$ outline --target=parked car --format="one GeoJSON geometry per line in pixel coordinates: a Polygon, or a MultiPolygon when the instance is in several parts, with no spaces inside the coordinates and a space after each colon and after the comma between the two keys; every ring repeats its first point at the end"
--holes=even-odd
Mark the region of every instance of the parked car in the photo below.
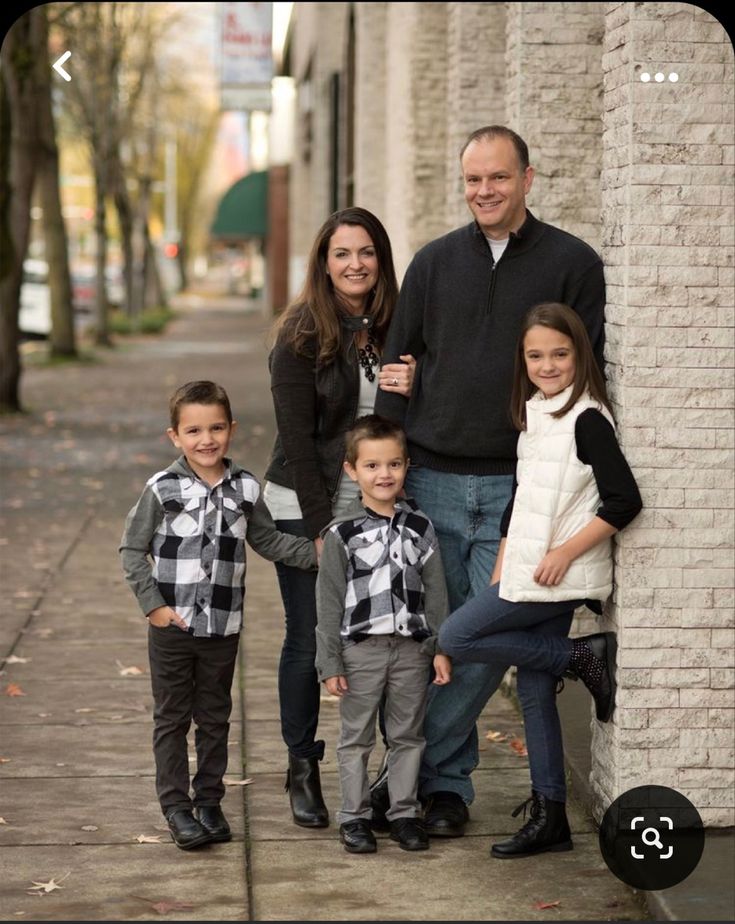
{"type": "Polygon", "coordinates": [[[45,261],[34,259],[25,259],[23,266],[23,273],[20,294],[19,328],[22,336],[33,338],[47,338],[51,331],[51,310],[50,291],[48,283],[48,266],[45,261]]]}
{"type": "MultiPolygon", "coordinates": [[[[74,306],[76,311],[85,312],[90,312],[94,310],[96,300],[97,282],[97,275],[95,266],[86,265],[72,266],[71,273],[74,306]]],[[[111,265],[106,268],[106,288],[108,301],[111,306],[117,307],[123,304],[125,299],[125,292],[122,271],[120,267],[111,265]]]]}

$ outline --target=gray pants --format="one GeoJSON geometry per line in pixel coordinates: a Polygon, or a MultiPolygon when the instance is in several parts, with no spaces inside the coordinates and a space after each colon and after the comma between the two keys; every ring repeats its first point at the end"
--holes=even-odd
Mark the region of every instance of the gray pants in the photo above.
{"type": "Polygon", "coordinates": [[[376,739],[376,718],[381,699],[385,692],[385,726],[389,750],[388,767],[389,811],[385,814],[389,821],[401,817],[416,817],[420,811],[417,793],[419,767],[425,744],[423,727],[431,659],[421,651],[421,645],[413,639],[397,635],[376,635],[357,643],[348,643],[343,649],[343,661],[349,690],[341,699],[341,732],[337,750],[342,796],[342,810],[336,815],[339,824],[359,818],[369,819],[372,815],[367,766],[376,739]]]}

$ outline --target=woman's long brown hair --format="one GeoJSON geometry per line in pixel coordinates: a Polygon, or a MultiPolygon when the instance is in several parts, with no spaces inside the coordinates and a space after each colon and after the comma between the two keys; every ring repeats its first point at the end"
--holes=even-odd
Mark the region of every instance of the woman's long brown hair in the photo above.
{"type": "Polygon", "coordinates": [[[612,412],[603,376],[596,362],[587,331],[579,315],[567,305],[560,303],[542,303],[530,309],[523,320],[516,353],[511,402],[511,415],[514,426],[519,430],[526,430],[526,403],[538,388],[528,378],[524,353],[525,336],[533,326],[542,326],[555,330],[572,340],[575,360],[575,372],[571,395],[563,408],[552,413],[552,417],[559,418],[565,415],[574,405],[585,391],[595,400],[612,412]]]}
{"type": "Polygon", "coordinates": [[[386,230],[375,215],[363,208],[351,207],[333,213],[318,231],[309,256],[305,281],[300,293],[276,321],[272,333],[275,339],[291,348],[295,353],[305,353],[307,341],[317,340],[317,363],[324,365],[331,363],[341,349],[343,338],[341,315],[346,313],[327,273],[327,255],[331,238],[339,227],[345,225],[362,227],[370,238],[375,249],[378,266],[378,280],[366,304],[366,313],[374,317],[370,332],[379,350],[384,344],[388,326],[397,300],[398,292],[390,242],[386,230]]]}

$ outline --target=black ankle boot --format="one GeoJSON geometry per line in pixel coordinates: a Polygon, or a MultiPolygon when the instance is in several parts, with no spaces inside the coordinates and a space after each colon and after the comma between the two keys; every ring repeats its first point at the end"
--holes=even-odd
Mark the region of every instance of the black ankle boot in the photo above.
{"type": "Polygon", "coordinates": [[[582,637],[573,641],[572,654],[567,671],[573,679],[581,679],[593,697],[595,703],[597,719],[603,722],[609,721],[615,706],[615,656],[617,647],[615,633],[607,632],[582,637]]]}
{"type": "Polygon", "coordinates": [[[319,757],[299,758],[289,754],[289,767],[287,774],[285,789],[289,791],[291,809],[294,822],[298,825],[305,827],[327,827],[329,823],[329,816],[322,794],[320,780],[319,757]]]}
{"type": "Polygon", "coordinates": [[[497,858],[512,858],[528,856],[543,852],[557,852],[573,850],[573,845],[565,810],[565,803],[550,800],[534,790],[531,797],[515,809],[512,814],[515,818],[523,809],[524,815],[528,802],[532,803],[529,818],[521,829],[514,836],[492,846],[491,855],[497,858]]]}

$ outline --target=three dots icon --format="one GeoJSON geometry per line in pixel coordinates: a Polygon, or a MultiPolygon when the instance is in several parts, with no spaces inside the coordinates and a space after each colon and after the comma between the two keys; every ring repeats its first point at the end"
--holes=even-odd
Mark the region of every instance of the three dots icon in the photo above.
{"type": "MultiPolygon", "coordinates": [[[[658,72],[653,76],[648,72],[642,72],[640,75],[640,80],[645,83],[649,83],[652,79],[658,83],[662,83],[666,78],[662,72],[658,72]]],[[[668,75],[668,80],[672,83],[678,82],[679,77],[676,72],[673,72],[668,75]]]]}

